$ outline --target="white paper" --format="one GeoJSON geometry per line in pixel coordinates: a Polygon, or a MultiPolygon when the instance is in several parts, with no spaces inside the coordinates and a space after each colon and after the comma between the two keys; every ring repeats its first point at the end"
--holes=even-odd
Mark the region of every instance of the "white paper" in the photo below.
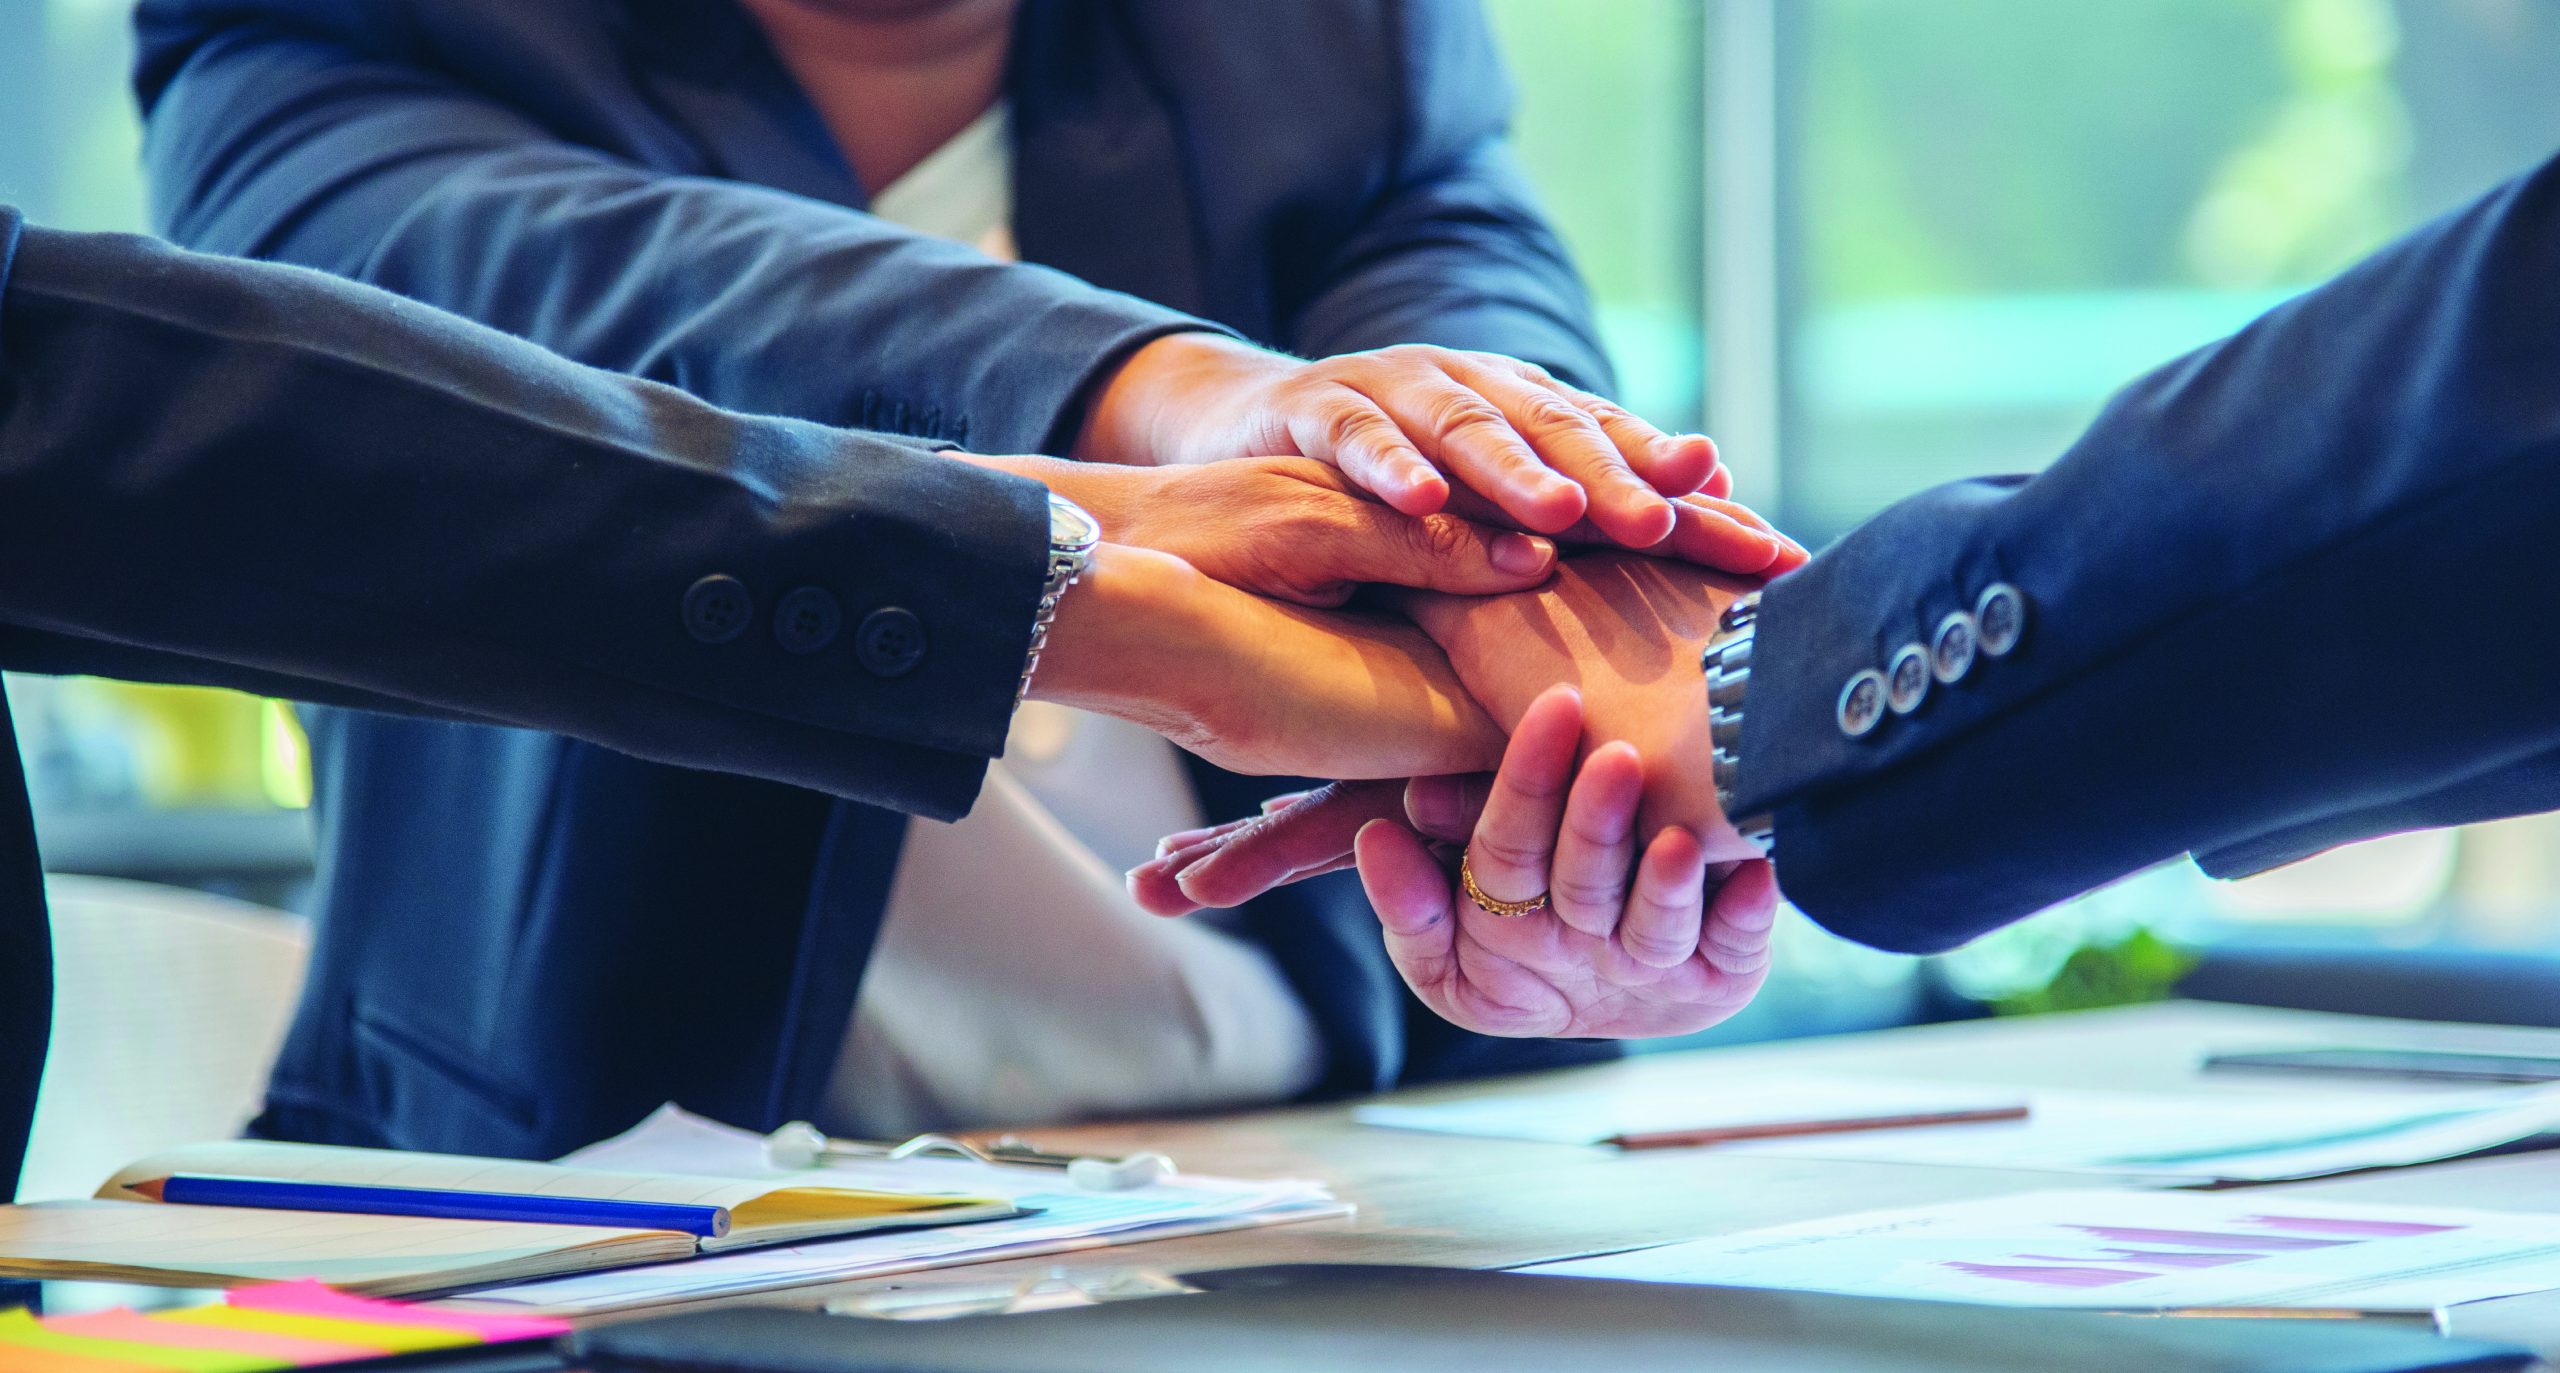
{"type": "Polygon", "coordinates": [[[615,1270],[478,1291],[461,1301],[568,1314],[589,1314],[698,1298],[1351,1214],[1318,1183],[1304,1180],[1250,1182],[1186,1175],[1159,1184],[1112,1193],[1070,1189],[1056,1170],[993,1166],[949,1159],[845,1162],[793,1173],[767,1167],[761,1137],[666,1106],[628,1133],[572,1154],[563,1161],[590,1168],[752,1177],[788,1184],[943,1190],[1004,1196],[1041,1213],[1018,1218],[741,1251],[679,1263],[615,1270]]]}
{"type": "Polygon", "coordinates": [[[2560,1286],[2560,1217],[2460,1209],[2329,1204],[2260,1190],[2219,1193],[2064,1190],[1859,1214],[1532,1268],[1531,1272],[2021,1306],[2140,1310],[2228,1306],[2419,1311],[2560,1286]]]}
{"type": "Polygon", "coordinates": [[[2433,1162],[2560,1129],[2560,1094],[2547,1089],[2500,1089],[2448,1093],[2283,1095],[2263,1098],[2038,1090],[2031,1095],[2031,1113],[2025,1120],[1748,1141],[1720,1148],[1795,1158],[2081,1172],[2172,1184],[2300,1179],[2362,1169],[2433,1162]]]}
{"type": "Polygon", "coordinates": [[[1744,1127],[1759,1124],[2001,1108],[2025,1104],[2028,1095],[2020,1089],[1851,1077],[1771,1075],[1730,1079],[1694,1094],[1667,1094],[1655,1088],[1479,1096],[1426,1104],[1378,1104],[1354,1108],[1353,1119],[1365,1124],[1410,1130],[1558,1143],[1597,1144],[1623,1134],[1744,1127]]]}

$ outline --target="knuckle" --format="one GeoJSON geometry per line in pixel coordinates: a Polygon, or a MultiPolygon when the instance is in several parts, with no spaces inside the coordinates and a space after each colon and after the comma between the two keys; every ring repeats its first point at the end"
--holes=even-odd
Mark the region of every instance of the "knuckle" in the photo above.
{"type": "Polygon", "coordinates": [[[1584,874],[1558,875],[1552,882],[1554,899],[1580,909],[1616,915],[1624,899],[1624,885],[1604,876],[1584,874]]]}
{"type": "Polygon", "coordinates": [[[1374,458],[1405,445],[1401,429],[1372,409],[1362,405],[1349,407],[1328,417],[1325,426],[1326,440],[1336,453],[1354,453],[1374,458]]]}
{"type": "Polygon", "coordinates": [[[1479,834],[1471,843],[1470,850],[1479,868],[1490,865],[1526,874],[1534,874],[1544,871],[1548,856],[1540,845],[1522,843],[1507,836],[1479,834]]]}
{"type": "Polygon", "coordinates": [[[1417,518],[1407,518],[1401,522],[1409,542],[1417,554],[1432,562],[1457,561],[1473,550],[1475,540],[1471,530],[1464,521],[1443,514],[1417,518]]]}
{"type": "Polygon", "coordinates": [[[1597,427],[1586,413],[1563,398],[1547,392],[1538,392],[1521,402],[1524,422],[1540,428],[1568,430],[1597,436],[1597,427]]]}
{"type": "Polygon", "coordinates": [[[1443,442],[1470,440],[1508,443],[1517,441],[1517,433],[1509,421],[1493,404],[1474,392],[1452,389],[1433,402],[1430,418],[1434,435],[1443,442]]]}
{"type": "Polygon", "coordinates": [[[1657,965],[1684,959],[1695,951],[1697,942],[1640,925],[1622,926],[1619,933],[1623,945],[1641,961],[1657,965]]]}

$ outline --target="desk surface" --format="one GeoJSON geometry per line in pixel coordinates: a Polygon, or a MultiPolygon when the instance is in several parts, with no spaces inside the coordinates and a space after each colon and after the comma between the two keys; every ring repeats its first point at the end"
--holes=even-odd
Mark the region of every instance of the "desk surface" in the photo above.
{"type": "MultiPolygon", "coordinates": [[[[1344,1104],[1152,1123],[1099,1125],[1034,1132],[1042,1145],[1105,1154],[1157,1147],[1204,1175],[1320,1177],[1360,1210],[1354,1217],[1096,1251],[1073,1257],[1071,1269],[1140,1265],[1172,1271],[1290,1262],[1366,1262],[1508,1267],[1875,1208],[2087,1184],[2082,1175],[1745,1157],[1701,1149],[1638,1152],[1397,1132],[1354,1125],[1344,1104]]],[[[2252,1098],[2356,1090],[2354,1078],[2199,1072],[2206,1052],[2319,1044],[2396,1045],[2560,1053],[2560,1031],[2443,1025],[2194,1003],[2165,1004],[2067,1015],[1971,1022],[1639,1058],[1589,1068],[1403,1092],[1395,1100],[1435,1100],[1494,1091],[1547,1093],[1636,1084],[1668,1092],[1697,1093],[1721,1078],[1776,1069],[1860,1073],[2007,1085],[2157,1090],[2252,1098]]],[[[2560,1150],[2288,1184],[2307,1196],[2560,1212],[2560,1150]]],[[[2481,1304],[2456,1313],[2457,1330],[2560,1350],[2560,1299],[2535,1296],[2481,1304]]],[[[1049,1271],[1058,1258],[982,1264],[940,1275],[988,1281],[1049,1271]]],[[[765,1296],[808,1304],[883,1285],[877,1279],[765,1296]]]]}

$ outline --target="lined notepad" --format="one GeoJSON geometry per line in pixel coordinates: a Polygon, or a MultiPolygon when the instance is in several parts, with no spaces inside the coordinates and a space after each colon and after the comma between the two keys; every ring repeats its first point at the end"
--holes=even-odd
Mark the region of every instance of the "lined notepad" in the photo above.
{"type": "Polygon", "coordinates": [[[510,1160],[246,1141],[193,1146],[144,1159],[111,1178],[95,1200],[0,1207],[0,1275],[213,1286],[307,1278],[374,1295],[404,1295],[689,1257],[693,1254],[923,1225],[957,1224],[1017,1214],[1012,1202],[995,1197],[811,1186],[680,1175],[612,1172],[510,1160]],[[655,1202],[725,1208],[729,1232],[716,1240],[670,1231],[162,1204],[131,1190],[135,1185],[177,1174],[655,1202]]]}

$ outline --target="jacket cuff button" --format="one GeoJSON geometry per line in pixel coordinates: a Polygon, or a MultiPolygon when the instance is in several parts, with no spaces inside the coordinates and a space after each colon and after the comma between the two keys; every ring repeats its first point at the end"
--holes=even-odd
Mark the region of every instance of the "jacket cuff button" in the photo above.
{"type": "Polygon", "coordinates": [[[922,622],[912,611],[894,606],[877,609],[866,616],[857,629],[855,643],[857,658],[866,671],[879,678],[896,678],[912,672],[926,658],[927,638],[922,622]]]}
{"type": "Polygon", "coordinates": [[[1867,669],[1851,677],[1844,685],[1837,704],[1836,719],[1841,733],[1852,740],[1870,735],[1881,722],[1886,712],[1885,698],[1887,685],[1884,675],[1875,669],[1867,669]]]}
{"type": "Polygon", "coordinates": [[[814,654],[834,643],[842,627],[843,615],[836,598],[826,591],[815,587],[800,587],[786,594],[777,606],[773,627],[776,642],[787,652],[797,655],[814,654]]]}
{"type": "Polygon", "coordinates": [[[2027,612],[2027,600],[2023,592],[2010,583],[1995,583],[1985,589],[1978,598],[1974,611],[1979,652],[1993,658],[2002,657],[2014,649],[2022,636],[2027,612]]]}
{"type": "Polygon", "coordinates": [[[754,618],[753,599],[743,583],[733,576],[716,574],[701,578],[688,589],[682,601],[682,620],[688,634],[698,642],[708,645],[726,644],[744,634],[754,618]]]}

